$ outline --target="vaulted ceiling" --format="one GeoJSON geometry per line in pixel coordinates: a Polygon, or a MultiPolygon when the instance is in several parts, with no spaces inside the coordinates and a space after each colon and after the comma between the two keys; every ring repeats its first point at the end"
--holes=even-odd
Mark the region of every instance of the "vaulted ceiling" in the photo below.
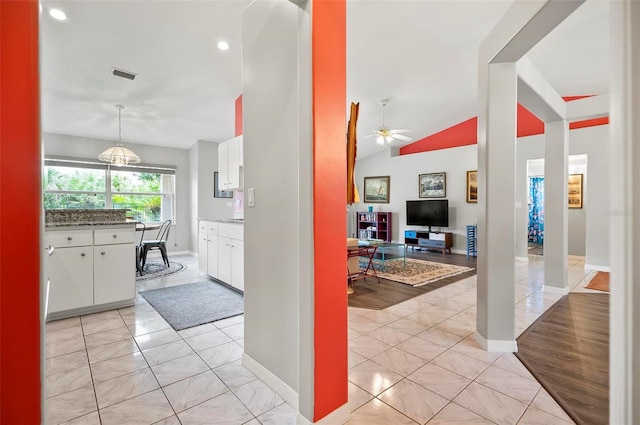
{"type": "MultiPolygon", "coordinates": [[[[188,148],[197,140],[223,141],[234,136],[234,101],[242,92],[241,44],[241,13],[250,0],[172,1],[126,1],[64,0],[42,2],[41,34],[42,122],[44,131],[112,140],[117,140],[118,131],[116,103],[125,105],[122,115],[122,137],[125,142],[188,148]],[[114,77],[110,73],[113,67],[138,74],[135,81],[114,77]],[[48,9],[61,8],[68,16],[67,21],[56,21],[49,16],[48,9]],[[217,50],[216,43],[221,40],[227,41],[231,47],[226,51],[217,50]]],[[[385,122],[390,128],[411,128],[410,136],[417,140],[477,115],[477,49],[481,42],[514,1],[508,0],[381,1],[352,0],[347,3],[347,112],[349,102],[360,102],[358,157],[380,151],[373,138],[363,138],[381,125],[380,99],[390,98],[385,111],[385,122]]],[[[532,50],[527,55],[562,96],[608,93],[608,6],[606,2],[589,0],[532,50]]]]}

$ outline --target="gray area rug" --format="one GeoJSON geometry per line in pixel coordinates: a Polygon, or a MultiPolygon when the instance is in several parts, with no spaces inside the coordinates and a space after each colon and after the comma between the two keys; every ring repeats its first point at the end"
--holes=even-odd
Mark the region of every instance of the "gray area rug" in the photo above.
{"type": "Polygon", "coordinates": [[[242,294],[214,281],[203,281],[187,284],[139,292],[141,296],[147,300],[155,309],[176,331],[243,314],[244,300],[242,294]]]}

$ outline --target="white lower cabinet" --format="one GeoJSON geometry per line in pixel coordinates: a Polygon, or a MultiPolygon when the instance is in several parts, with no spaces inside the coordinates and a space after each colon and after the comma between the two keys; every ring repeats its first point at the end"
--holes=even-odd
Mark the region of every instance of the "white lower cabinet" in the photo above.
{"type": "Polygon", "coordinates": [[[243,291],[244,291],[244,242],[240,240],[232,240],[231,251],[231,285],[243,291]]]}
{"type": "Polygon", "coordinates": [[[103,304],[126,300],[135,298],[135,246],[132,244],[119,244],[115,245],[110,245],[94,246],[94,253],[93,278],[94,290],[94,304],[103,304]],[[132,276],[133,274],[134,284],[132,285],[132,276]]]}
{"type": "Polygon", "coordinates": [[[50,289],[48,311],[53,313],[76,308],[93,306],[93,246],[56,248],[48,263],[48,268],[51,284],[50,289]]]}
{"type": "Polygon", "coordinates": [[[127,305],[130,305],[135,297],[135,229],[131,226],[124,228],[105,228],[101,226],[99,229],[68,230],[62,229],[47,231],[46,238],[48,245],[56,248],[48,261],[48,271],[50,279],[48,312],[49,318],[60,318],[127,305]]]}
{"type": "Polygon", "coordinates": [[[218,252],[217,261],[218,271],[217,278],[222,281],[240,290],[244,291],[244,254],[243,241],[222,236],[218,236],[218,252]]]}
{"type": "Polygon", "coordinates": [[[218,222],[201,221],[199,227],[199,248],[200,270],[207,273],[209,276],[228,284],[240,290],[244,290],[244,259],[243,228],[242,224],[218,222]],[[206,257],[206,265],[201,261],[206,257]]]}
{"type": "Polygon", "coordinates": [[[207,253],[207,234],[200,232],[198,235],[198,250],[199,270],[204,273],[208,273],[207,260],[208,262],[207,253]]]}
{"type": "Polygon", "coordinates": [[[215,278],[218,278],[219,271],[218,268],[218,249],[217,236],[213,235],[207,235],[207,274],[215,278]]]}
{"type": "Polygon", "coordinates": [[[218,254],[217,258],[219,266],[217,278],[228,284],[232,284],[231,273],[231,239],[226,237],[218,236],[217,240],[218,250],[218,254]]]}

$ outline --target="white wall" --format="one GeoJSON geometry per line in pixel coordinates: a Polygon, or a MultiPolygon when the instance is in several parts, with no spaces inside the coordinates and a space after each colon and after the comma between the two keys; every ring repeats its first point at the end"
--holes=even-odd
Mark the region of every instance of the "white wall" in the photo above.
{"type": "MultiPolygon", "coordinates": [[[[391,157],[388,148],[377,154],[358,160],[356,164],[356,183],[362,200],[364,196],[364,176],[390,176],[390,204],[374,204],[356,203],[349,208],[351,218],[356,211],[365,211],[370,204],[375,211],[392,211],[392,242],[404,242],[404,230],[409,229],[426,229],[422,226],[406,226],[406,200],[422,199],[418,197],[418,174],[438,172],[446,172],[446,198],[449,202],[449,228],[445,231],[454,232],[453,251],[466,254],[466,225],[475,224],[477,204],[466,202],[466,171],[477,169],[477,150],[476,145],[391,157]]],[[[360,143],[374,143],[369,139],[364,139],[360,143]]],[[[352,227],[353,217],[349,221],[352,227]]]]}
{"type": "MultiPolygon", "coordinates": [[[[180,149],[159,147],[139,144],[127,143],[126,145],[142,158],[142,164],[167,165],[176,167],[175,183],[176,187],[175,201],[176,205],[175,227],[171,229],[169,242],[167,247],[169,251],[188,251],[192,247],[190,229],[191,214],[189,160],[188,150],[180,149]]],[[[114,142],[105,140],[51,133],[43,133],[44,149],[45,156],[49,155],[85,159],[96,159],[99,154],[109,147],[113,146],[114,142]]]]}
{"type": "MultiPolygon", "coordinates": [[[[349,209],[349,235],[353,234],[354,211],[364,211],[370,205],[377,211],[393,211],[392,238],[394,242],[403,242],[405,229],[417,229],[417,226],[406,226],[405,200],[418,199],[418,174],[446,171],[446,197],[450,205],[449,230],[454,233],[454,245],[452,250],[461,253],[466,253],[466,225],[475,224],[477,219],[476,204],[466,203],[466,171],[477,169],[477,145],[391,157],[389,148],[377,154],[358,160],[356,164],[356,182],[362,198],[364,176],[390,176],[390,204],[353,204],[349,209]]],[[[569,132],[570,155],[587,154],[586,166],[575,164],[570,167],[570,173],[583,173],[583,208],[569,210],[569,253],[575,255],[586,255],[586,264],[601,267],[609,267],[608,220],[609,201],[608,196],[608,125],[573,130],[569,132]]],[[[544,135],[518,138],[516,175],[517,181],[516,202],[521,205],[515,208],[516,218],[516,257],[527,257],[527,233],[528,219],[527,196],[527,160],[544,157],[544,135]]]]}
{"type": "Polygon", "coordinates": [[[245,365],[258,364],[265,373],[288,388],[287,394],[278,391],[307,418],[313,417],[313,344],[313,265],[308,263],[312,257],[311,174],[311,107],[308,77],[311,72],[306,59],[310,50],[307,18],[293,2],[253,2],[243,13],[243,110],[244,184],[245,198],[252,187],[255,191],[255,208],[245,204],[244,214],[245,220],[244,244],[245,250],[245,365]]]}
{"type": "Polygon", "coordinates": [[[233,218],[233,198],[214,198],[214,171],[218,171],[218,143],[200,140],[197,140],[189,150],[190,177],[191,185],[191,202],[193,214],[191,220],[191,226],[190,230],[192,251],[197,253],[198,247],[197,239],[198,223],[198,219],[218,219],[233,218]]]}
{"type": "MultiPolygon", "coordinates": [[[[585,256],[586,252],[586,210],[585,206],[586,196],[583,192],[583,208],[574,208],[568,209],[568,255],[585,256]]],[[[587,155],[569,155],[568,174],[583,174],[583,190],[586,186],[587,176],[587,155]]],[[[527,160],[527,177],[538,176],[544,176],[544,158],[533,160],[527,160]]],[[[529,188],[528,185],[524,195],[528,197],[529,188]]],[[[528,206],[525,201],[522,206],[528,211],[528,206]]],[[[522,255],[526,256],[526,251],[522,251],[522,255]]]]}
{"type": "MultiPolygon", "coordinates": [[[[569,155],[576,155],[587,154],[587,159],[583,182],[583,208],[579,210],[569,210],[569,244],[571,248],[569,253],[576,252],[580,247],[572,244],[571,240],[577,232],[584,232],[585,244],[584,252],[586,265],[606,268],[610,265],[608,236],[609,232],[609,217],[608,212],[610,208],[609,195],[609,169],[608,156],[609,125],[603,125],[573,130],[569,131],[569,155]]],[[[536,135],[518,139],[518,169],[526,168],[526,160],[540,158],[544,157],[544,135],[536,135]]],[[[528,219],[528,212],[525,202],[522,209],[517,212],[516,230],[517,247],[526,246],[528,219]]],[[[527,185],[526,180],[521,184],[517,185],[517,198],[526,197],[527,185]]],[[[569,168],[570,173],[584,171],[583,165],[569,168]]],[[[517,252],[517,257],[522,254],[517,252]]],[[[580,236],[574,238],[579,240],[580,236]]]]}

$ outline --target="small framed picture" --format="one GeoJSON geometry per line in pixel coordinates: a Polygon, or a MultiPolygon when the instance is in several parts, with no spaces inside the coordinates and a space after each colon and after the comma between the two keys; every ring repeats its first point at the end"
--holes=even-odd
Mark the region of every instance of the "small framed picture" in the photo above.
{"type": "Polygon", "coordinates": [[[423,198],[446,197],[446,172],[438,172],[440,173],[419,174],[419,197],[423,198]]]}
{"type": "Polygon", "coordinates": [[[466,203],[477,203],[477,191],[478,187],[477,174],[477,170],[473,170],[471,171],[467,171],[466,186],[466,203]]]}
{"type": "Polygon", "coordinates": [[[583,180],[583,174],[570,174],[568,181],[568,208],[582,208],[582,202],[583,180]]]}
{"type": "Polygon", "coordinates": [[[218,173],[216,170],[214,173],[214,198],[232,198],[233,196],[233,191],[227,190],[219,190],[219,182],[218,173]]]}
{"type": "Polygon", "coordinates": [[[364,177],[364,203],[389,203],[390,180],[390,176],[377,176],[373,177],[364,177]]]}

